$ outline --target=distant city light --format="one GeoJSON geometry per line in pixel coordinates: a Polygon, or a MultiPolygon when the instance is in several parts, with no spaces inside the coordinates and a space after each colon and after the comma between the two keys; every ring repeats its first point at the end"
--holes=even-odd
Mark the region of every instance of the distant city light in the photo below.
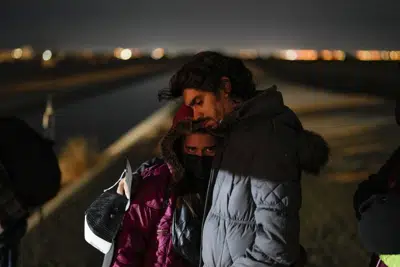
{"type": "Polygon", "coordinates": [[[356,58],[363,61],[377,61],[382,60],[381,52],[380,51],[372,50],[360,50],[356,52],[356,58]]]}
{"type": "Polygon", "coordinates": [[[400,55],[399,52],[395,51],[391,51],[389,55],[390,55],[390,59],[393,60],[398,60],[400,59],[400,55]]]}
{"type": "Polygon", "coordinates": [[[125,60],[127,60],[131,58],[132,56],[132,51],[129,49],[123,49],[122,51],[121,49],[120,55],[120,59],[125,60]]]}
{"type": "Polygon", "coordinates": [[[33,58],[34,56],[34,51],[32,47],[28,45],[23,47],[22,48],[22,59],[28,60],[33,58]]]}
{"type": "Polygon", "coordinates": [[[141,55],[141,53],[139,49],[135,48],[134,48],[130,50],[132,51],[132,57],[139,58],[141,55]]]}
{"type": "Polygon", "coordinates": [[[278,56],[280,59],[294,61],[314,61],[318,59],[318,51],[314,50],[295,50],[291,49],[289,50],[283,50],[279,52],[278,56]]]}
{"type": "Polygon", "coordinates": [[[45,50],[47,51],[44,51],[42,55],[42,59],[45,61],[49,61],[52,57],[52,52],[49,50],[45,50]]]}
{"type": "Polygon", "coordinates": [[[114,49],[114,57],[120,59],[121,51],[124,49],[120,47],[118,47],[114,49]]]}
{"type": "Polygon", "coordinates": [[[161,59],[163,56],[164,58],[164,53],[165,53],[163,48],[157,48],[153,50],[151,54],[151,57],[156,60],[161,59]]]}
{"type": "Polygon", "coordinates": [[[239,52],[239,57],[243,59],[255,59],[258,57],[258,53],[257,50],[253,49],[240,49],[239,52]]]}
{"type": "Polygon", "coordinates": [[[345,60],[346,56],[344,52],[345,51],[340,50],[337,50],[333,51],[333,58],[336,60],[342,61],[345,60]]]}
{"type": "Polygon", "coordinates": [[[92,50],[90,49],[84,49],[82,52],[82,56],[87,59],[89,59],[93,58],[94,54],[92,50]]]}
{"type": "Polygon", "coordinates": [[[12,52],[12,57],[15,59],[19,59],[21,58],[23,54],[23,50],[20,48],[16,48],[18,49],[14,49],[12,52]]]}
{"type": "Polygon", "coordinates": [[[285,53],[286,59],[288,60],[292,60],[292,61],[297,59],[297,55],[296,51],[292,50],[287,50],[285,53]]]}
{"type": "Polygon", "coordinates": [[[303,60],[309,60],[313,61],[318,59],[318,52],[315,50],[306,50],[302,52],[304,53],[303,60]]]}
{"type": "Polygon", "coordinates": [[[390,55],[389,51],[381,51],[381,56],[382,60],[390,60],[390,55]]]}
{"type": "Polygon", "coordinates": [[[388,51],[382,50],[384,51],[372,50],[360,50],[356,51],[356,57],[358,60],[365,61],[399,61],[400,59],[400,51],[388,51]]]}
{"type": "Polygon", "coordinates": [[[333,55],[332,51],[328,50],[323,50],[322,52],[321,50],[321,55],[323,60],[325,60],[329,61],[333,59],[333,55]]]}

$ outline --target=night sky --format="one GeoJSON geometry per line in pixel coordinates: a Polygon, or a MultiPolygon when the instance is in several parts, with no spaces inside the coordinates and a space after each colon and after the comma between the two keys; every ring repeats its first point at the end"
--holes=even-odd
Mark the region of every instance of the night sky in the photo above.
{"type": "Polygon", "coordinates": [[[208,49],[223,48],[227,49],[252,48],[267,50],[285,48],[313,48],[318,49],[331,48],[348,50],[363,49],[400,49],[400,37],[399,33],[400,19],[400,0],[373,1],[369,0],[340,0],[336,1],[320,0],[233,0],[229,1],[225,0],[175,0],[171,1],[153,0],[142,1],[129,0],[114,1],[108,0],[3,0],[0,9],[0,48],[11,48],[28,44],[40,49],[50,48],[73,49],[91,48],[96,49],[111,49],[117,46],[147,48],[164,47],[171,50],[188,48],[193,49],[208,49]]]}

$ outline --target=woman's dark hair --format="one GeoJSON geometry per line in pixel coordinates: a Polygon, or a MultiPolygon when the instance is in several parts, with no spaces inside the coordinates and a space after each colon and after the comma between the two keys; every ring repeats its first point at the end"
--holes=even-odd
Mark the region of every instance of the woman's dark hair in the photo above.
{"type": "Polygon", "coordinates": [[[207,51],[205,52],[201,52],[195,55],[174,74],[170,80],[168,87],[159,91],[158,95],[159,101],[175,99],[182,96],[184,88],[194,88],[200,90],[216,93],[221,89],[221,77],[228,77],[232,88],[231,97],[241,100],[246,100],[254,96],[256,88],[251,71],[244,65],[243,61],[237,58],[226,56],[217,52],[207,51]]]}

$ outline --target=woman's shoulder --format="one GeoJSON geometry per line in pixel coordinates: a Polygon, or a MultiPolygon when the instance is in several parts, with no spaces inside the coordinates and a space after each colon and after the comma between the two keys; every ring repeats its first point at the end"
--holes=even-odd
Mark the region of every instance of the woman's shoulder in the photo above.
{"type": "Polygon", "coordinates": [[[142,175],[142,180],[136,192],[134,193],[132,201],[132,205],[143,205],[155,209],[160,209],[163,203],[166,191],[167,191],[171,176],[170,170],[168,166],[165,162],[163,162],[149,167],[143,170],[142,175]]]}

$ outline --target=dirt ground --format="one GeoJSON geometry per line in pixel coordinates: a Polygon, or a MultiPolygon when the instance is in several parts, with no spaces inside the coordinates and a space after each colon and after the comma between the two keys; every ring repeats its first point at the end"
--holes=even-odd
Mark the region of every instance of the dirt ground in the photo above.
{"type": "Polygon", "coordinates": [[[331,162],[321,177],[303,177],[303,207],[301,213],[301,239],[309,254],[309,266],[322,266],[326,267],[343,266],[361,267],[368,265],[368,255],[360,246],[357,234],[357,226],[352,205],[352,197],[358,182],[377,170],[386,160],[398,145],[399,128],[394,123],[392,102],[381,105],[334,110],[312,114],[302,115],[301,117],[305,125],[311,120],[322,119],[323,121],[313,127],[316,132],[319,127],[322,133],[326,135],[332,150],[331,162]],[[335,134],[329,135],[330,129],[323,127],[324,121],[336,121],[339,125],[330,125],[335,129],[341,129],[335,134]]]}

